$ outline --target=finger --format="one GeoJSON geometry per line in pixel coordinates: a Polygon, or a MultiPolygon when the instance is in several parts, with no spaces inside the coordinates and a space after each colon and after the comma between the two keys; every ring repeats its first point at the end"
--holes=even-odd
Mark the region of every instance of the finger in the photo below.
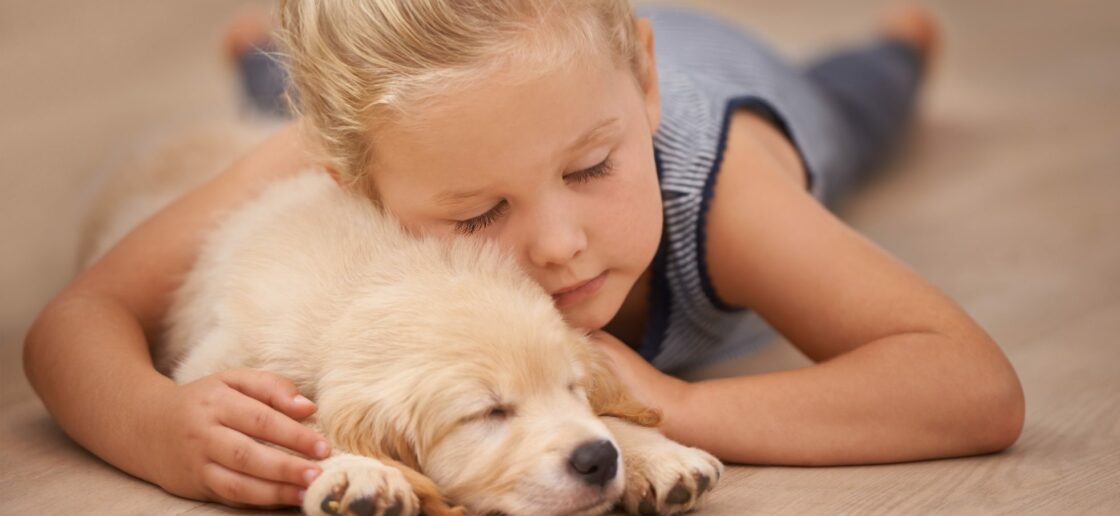
{"type": "Polygon", "coordinates": [[[219,373],[218,377],[229,386],[278,410],[295,419],[303,419],[315,411],[315,404],[300,394],[293,382],[281,376],[264,371],[245,369],[239,369],[219,373]]]}
{"type": "Polygon", "coordinates": [[[202,467],[203,483],[212,494],[214,499],[228,505],[234,506],[245,504],[257,507],[301,505],[304,489],[294,485],[264,480],[233,471],[217,463],[209,463],[202,467]]]}
{"type": "Polygon", "coordinates": [[[296,451],[310,457],[322,459],[328,457],[330,452],[329,444],[320,434],[277,411],[257,400],[247,396],[233,396],[221,409],[217,415],[219,422],[226,426],[249,436],[296,451]]]}
{"type": "Polygon", "coordinates": [[[315,463],[260,443],[237,431],[224,427],[219,429],[210,443],[208,454],[209,458],[230,470],[260,479],[280,482],[306,487],[320,474],[321,468],[315,463]]]}

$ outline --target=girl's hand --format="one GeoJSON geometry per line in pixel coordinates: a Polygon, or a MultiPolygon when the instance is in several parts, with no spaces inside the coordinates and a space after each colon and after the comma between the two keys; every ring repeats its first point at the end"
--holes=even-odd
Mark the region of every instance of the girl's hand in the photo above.
{"type": "Polygon", "coordinates": [[[321,471],[316,463],[268,445],[272,444],[315,458],[326,458],[330,452],[327,442],[321,435],[296,421],[312,414],[316,408],[312,402],[300,395],[291,381],[270,373],[243,369],[218,373],[175,388],[166,396],[158,397],[162,404],[152,408],[157,411],[151,463],[158,467],[152,476],[160,486],[170,493],[190,498],[211,500],[232,506],[271,507],[297,505],[301,503],[304,490],[321,471]]]}
{"type": "Polygon", "coordinates": [[[610,360],[610,367],[617,377],[628,389],[631,395],[640,402],[648,406],[660,409],[663,414],[662,428],[669,425],[684,403],[690,388],[689,383],[661,372],[655,368],[630,347],[609,333],[602,331],[597,331],[590,334],[593,344],[605,353],[610,360]]]}

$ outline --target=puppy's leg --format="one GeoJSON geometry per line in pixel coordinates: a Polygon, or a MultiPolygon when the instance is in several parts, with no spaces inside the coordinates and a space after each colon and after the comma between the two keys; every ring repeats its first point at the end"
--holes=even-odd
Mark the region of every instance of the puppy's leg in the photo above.
{"type": "Polygon", "coordinates": [[[620,503],[629,514],[675,514],[689,511],[697,506],[718,481],[723,471],[723,466],[718,459],[703,450],[684,446],[669,439],[655,429],[612,417],[602,417],[621,448],[626,477],[626,487],[620,503]]]}
{"type": "Polygon", "coordinates": [[[391,516],[424,514],[430,516],[461,516],[465,513],[462,507],[450,508],[443,500],[436,486],[431,480],[410,468],[390,459],[379,459],[357,455],[339,453],[319,463],[323,472],[308,489],[305,495],[302,509],[306,515],[348,515],[391,516]]]}
{"type": "Polygon", "coordinates": [[[305,514],[314,516],[323,515],[419,515],[421,508],[420,502],[405,476],[399,469],[387,465],[376,459],[350,454],[337,454],[320,462],[322,473],[311,485],[305,494],[302,508],[305,514]]]}
{"type": "Polygon", "coordinates": [[[420,503],[421,514],[428,516],[462,516],[466,515],[464,507],[451,507],[445,501],[436,484],[431,479],[414,469],[391,459],[380,459],[385,463],[395,467],[402,473],[412,488],[420,503]]]}
{"type": "MultiPolygon", "coordinates": [[[[348,410],[339,410],[337,404],[326,402],[320,404],[319,414],[304,423],[328,437],[333,449],[352,453],[339,453],[321,462],[323,474],[313,482],[305,496],[303,508],[307,514],[363,514],[393,516],[400,514],[424,514],[428,516],[461,516],[466,513],[462,507],[451,507],[445,501],[437,486],[431,479],[419,472],[418,459],[405,438],[393,437],[390,431],[379,432],[381,439],[372,439],[374,425],[364,418],[370,414],[370,408],[359,405],[348,406],[348,410]],[[365,512],[358,510],[346,512],[345,495],[352,488],[345,482],[350,478],[345,472],[352,469],[359,471],[359,482],[373,483],[384,487],[390,480],[376,484],[379,478],[392,479],[394,493],[401,494],[402,504],[394,510],[397,497],[387,498],[379,495],[380,502],[365,512]],[[328,469],[341,469],[339,474],[334,474],[321,490],[312,492],[322,479],[328,476],[328,469]],[[332,500],[343,509],[333,513],[326,510],[323,505],[332,506],[332,500]],[[391,471],[381,477],[371,474],[374,470],[378,472],[391,471]],[[350,457],[335,464],[336,457],[350,457]],[[311,512],[316,506],[323,512],[311,512]],[[404,498],[409,500],[409,504],[403,503],[404,498]]],[[[360,493],[371,491],[370,486],[355,492],[360,493]]],[[[358,507],[364,510],[367,506],[362,502],[358,507]]]]}

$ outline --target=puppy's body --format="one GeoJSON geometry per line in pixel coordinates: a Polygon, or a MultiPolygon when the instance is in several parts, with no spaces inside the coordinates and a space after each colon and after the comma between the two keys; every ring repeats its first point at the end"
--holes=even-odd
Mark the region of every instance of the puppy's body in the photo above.
{"type": "Polygon", "coordinates": [[[582,502],[575,507],[554,499],[548,506],[571,509],[603,502],[621,491],[620,480],[592,490],[561,468],[500,461],[513,448],[524,447],[524,457],[540,457],[555,448],[557,465],[582,442],[612,439],[604,425],[589,411],[583,390],[591,351],[582,335],[564,326],[544,292],[492,247],[462,239],[445,242],[410,237],[391,219],[381,214],[370,201],[343,192],[323,173],[311,172],[277,184],[229,219],[212,237],[171,307],[166,359],[175,362],[174,377],[181,384],[226,369],[248,367],[276,372],[293,380],[304,394],[318,402],[319,426],[347,452],[382,453],[433,475],[454,500],[478,499],[477,486],[463,472],[508,475],[511,469],[525,468],[515,476],[541,485],[562,486],[557,496],[582,502]],[[500,424],[525,433],[525,439],[472,437],[500,424]],[[488,413],[494,409],[519,412],[491,422],[488,413]],[[517,418],[534,424],[535,430],[515,424],[517,418]],[[449,448],[448,439],[474,449],[449,448]],[[383,440],[392,442],[394,450],[384,450],[383,440]]]}
{"type": "Polygon", "coordinates": [[[723,469],[709,454],[671,442],[646,425],[656,423],[656,414],[629,400],[582,333],[566,326],[549,295],[492,246],[466,239],[437,240],[410,236],[369,201],[342,191],[324,173],[312,171],[280,182],[231,215],[210,236],[171,306],[166,342],[157,351],[157,366],[181,383],[227,369],[245,367],[267,370],[292,379],[303,393],[319,405],[314,423],[340,452],[323,462],[324,472],[308,490],[303,510],[315,514],[372,501],[378,512],[448,512],[443,498],[477,513],[534,514],[589,514],[607,511],[621,496],[627,510],[683,511],[693,507],[723,469]]]}

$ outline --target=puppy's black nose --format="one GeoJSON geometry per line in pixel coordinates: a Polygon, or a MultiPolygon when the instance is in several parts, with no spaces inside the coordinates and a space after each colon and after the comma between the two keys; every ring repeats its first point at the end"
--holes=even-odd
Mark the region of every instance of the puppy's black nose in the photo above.
{"type": "Polygon", "coordinates": [[[600,487],[604,486],[616,476],[617,468],[618,451],[610,441],[603,440],[584,443],[577,447],[570,457],[569,464],[575,475],[588,484],[600,487]]]}

